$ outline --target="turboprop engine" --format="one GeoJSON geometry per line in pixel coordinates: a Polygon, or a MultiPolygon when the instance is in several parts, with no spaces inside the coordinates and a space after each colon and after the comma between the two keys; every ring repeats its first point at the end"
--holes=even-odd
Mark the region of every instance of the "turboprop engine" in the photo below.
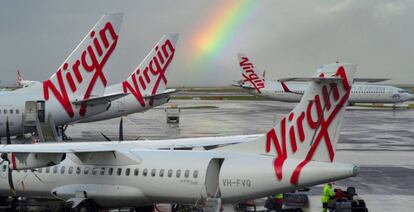
{"type": "Polygon", "coordinates": [[[8,154],[4,153],[0,155],[2,159],[9,162],[9,167],[13,170],[18,170],[31,169],[51,166],[55,165],[59,163],[65,159],[66,155],[65,153],[45,153],[41,154],[33,153],[10,153],[8,154]]]}

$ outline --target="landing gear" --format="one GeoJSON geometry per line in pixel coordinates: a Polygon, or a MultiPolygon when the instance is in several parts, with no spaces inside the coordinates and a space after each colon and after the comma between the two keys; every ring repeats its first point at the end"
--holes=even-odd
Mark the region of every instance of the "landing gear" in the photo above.
{"type": "Polygon", "coordinates": [[[149,206],[139,207],[135,208],[135,212],[153,212],[155,207],[156,206],[153,205],[149,206]]]}
{"type": "Polygon", "coordinates": [[[71,210],[74,212],[97,212],[98,210],[98,208],[96,204],[91,200],[86,200],[84,201],[74,208],[71,210]]]}
{"type": "Polygon", "coordinates": [[[57,127],[58,136],[60,136],[62,140],[62,141],[73,140],[65,134],[65,132],[67,129],[69,125],[63,125],[61,126],[57,126],[56,129],[57,127]]]}

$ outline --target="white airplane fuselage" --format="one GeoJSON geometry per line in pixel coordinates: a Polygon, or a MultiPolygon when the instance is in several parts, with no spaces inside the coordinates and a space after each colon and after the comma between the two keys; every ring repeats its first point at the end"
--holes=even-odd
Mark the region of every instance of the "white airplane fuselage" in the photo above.
{"type": "Polygon", "coordinates": [[[14,91],[10,91],[0,92],[0,137],[6,137],[6,123],[8,119],[10,132],[11,135],[20,135],[23,133],[30,133],[23,131],[24,120],[28,114],[26,110],[31,110],[36,116],[37,114],[36,108],[26,108],[26,102],[44,102],[44,116],[45,122],[49,117],[51,115],[56,126],[73,123],[83,118],[97,114],[105,111],[110,103],[92,106],[88,106],[84,115],[80,115],[80,107],[71,104],[73,111],[73,116],[68,115],[63,108],[61,103],[54,98],[46,101],[43,92],[43,84],[34,84],[34,85],[14,91]]]}
{"type": "MultiPolygon", "coordinates": [[[[289,181],[289,176],[279,181],[275,176],[273,165],[274,157],[270,156],[216,152],[210,151],[144,150],[138,147],[139,142],[123,142],[128,144],[120,145],[116,142],[111,143],[102,143],[102,145],[118,145],[116,156],[120,160],[121,154],[127,155],[135,161],[129,161],[122,165],[83,165],[76,156],[69,154],[64,161],[58,165],[42,169],[19,171],[12,171],[13,182],[16,195],[41,198],[56,198],[68,200],[74,196],[76,192],[83,191],[101,207],[135,207],[161,203],[195,204],[206,197],[220,196],[223,202],[232,202],[264,197],[275,193],[293,190],[297,188],[340,179],[355,175],[357,171],[354,165],[336,164],[321,162],[310,162],[302,171],[302,177],[297,185],[292,185],[289,181]],[[320,176],[314,168],[324,167],[324,176],[320,176]],[[138,148],[133,148],[136,143],[138,148]]],[[[4,195],[11,195],[6,165],[1,165],[0,170],[0,193],[4,195]]],[[[284,173],[290,173],[302,161],[294,159],[286,159],[284,167],[284,173]]],[[[109,161],[107,157],[116,157],[108,154],[104,160],[109,161]]]]}
{"type": "MultiPolygon", "coordinates": [[[[403,102],[414,98],[414,95],[407,91],[393,86],[383,85],[376,85],[354,84],[352,88],[349,100],[350,103],[394,103],[392,104],[403,102]]],[[[307,88],[309,84],[303,83],[285,83],[291,92],[286,92],[283,88],[279,82],[265,82],[265,88],[260,89],[260,93],[253,89],[248,89],[248,92],[251,94],[264,97],[270,99],[279,101],[290,102],[299,102],[301,99],[304,92],[307,88]]]]}

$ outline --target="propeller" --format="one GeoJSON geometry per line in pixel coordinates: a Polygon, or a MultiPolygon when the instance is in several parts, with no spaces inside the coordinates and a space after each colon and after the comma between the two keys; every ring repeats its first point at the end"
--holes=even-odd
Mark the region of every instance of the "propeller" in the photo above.
{"type": "Polygon", "coordinates": [[[121,117],[119,127],[119,141],[123,141],[124,140],[123,133],[123,117],[121,117]]]}
{"type": "MultiPolygon", "coordinates": [[[[119,141],[123,141],[124,140],[123,131],[123,118],[121,117],[119,125],[119,141]]],[[[108,141],[112,141],[111,139],[102,132],[99,133],[108,141]]]]}
{"type": "MultiPolygon", "coordinates": [[[[10,166],[11,162],[10,161],[7,153],[2,153],[0,156],[0,157],[2,160],[0,163],[0,164],[4,164],[2,163],[7,162],[8,172],[8,181],[11,192],[12,190],[13,195],[15,195],[15,190],[13,182],[12,173],[13,170],[12,169],[10,166]]],[[[11,143],[10,132],[9,121],[7,116],[6,121],[6,145],[12,144],[11,143]]]]}

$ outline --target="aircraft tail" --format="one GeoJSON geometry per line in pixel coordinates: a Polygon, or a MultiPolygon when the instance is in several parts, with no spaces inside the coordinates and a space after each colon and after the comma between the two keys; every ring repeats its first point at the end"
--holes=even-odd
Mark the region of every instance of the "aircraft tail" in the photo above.
{"type": "Polygon", "coordinates": [[[265,82],[264,75],[265,77],[265,72],[263,73],[263,77],[260,77],[255,70],[255,68],[252,62],[251,61],[245,54],[240,53],[239,52],[238,57],[241,73],[243,78],[241,81],[242,84],[246,84],[253,87],[258,93],[261,93],[261,89],[265,87],[265,82]]]}
{"type": "Polygon", "coordinates": [[[20,70],[17,70],[17,74],[16,77],[17,77],[16,81],[16,85],[21,86],[21,81],[22,83],[23,79],[21,75],[20,70]]]}
{"type": "MultiPolygon", "coordinates": [[[[105,75],[108,73],[107,69],[109,69],[107,62],[112,55],[117,45],[118,37],[123,16],[123,13],[113,13],[102,16],[96,24],[58,69],[49,79],[43,82],[44,95],[45,101],[57,101],[63,106],[70,117],[74,117],[74,112],[71,103],[73,101],[82,100],[86,100],[92,97],[97,97],[103,95],[107,82],[105,75]]],[[[87,110],[84,104],[80,110],[80,115],[83,116],[87,110]]]]}
{"type": "Polygon", "coordinates": [[[166,92],[167,79],[166,74],[167,70],[171,67],[171,63],[175,55],[175,51],[178,39],[178,33],[167,33],[160,40],[145,58],[138,66],[128,79],[122,82],[122,88],[124,93],[131,93],[143,108],[145,105],[145,99],[149,97],[149,104],[153,105],[155,97],[166,92]]]}
{"type": "Polygon", "coordinates": [[[251,141],[223,147],[220,151],[235,151],[245,153],[257,154],[275,156],[274,166],[277,174],[281,174],[281,168],[284,162],[288,158],[297,159],[302,161],[298,166],[298,170],[310,161],[329,162],[333,161],[345,110],[350,93],[354,75],[356,70],[356,65],[352,64],[332,64],[322,66],[318,69],[315,75],[311,79],[311,83],[298,105],[289,113],[281,118],[280,122],[263,136],[251,141]]]}

